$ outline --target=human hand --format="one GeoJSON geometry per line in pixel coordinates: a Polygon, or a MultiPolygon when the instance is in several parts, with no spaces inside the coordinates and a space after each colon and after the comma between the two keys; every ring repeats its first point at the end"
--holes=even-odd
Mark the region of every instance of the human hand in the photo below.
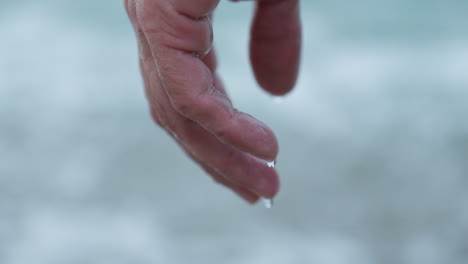
{"type": "MultiPolygon", "coordinates": [[[[267,166],[266,161],[275,161],[278,153],[278,144],[275,136],[271,129],[251,116],[235,110],[216,72],[216,55],[212,47],[213,33],[211,22],[212,13],[220,0],[125,0],[125,5],[138,39],[140,54],[140,65],[153,119],[171,135],[193,160],[197,163],[218,182],[226,186],[251,203],[256,202],[260,197],[273,198],[279,190],[279,179],[276,170],[267,166]]],[[[285,94],[293,88],[297,77],[300,51],[301,35],[298,0],[257,0],[256,12],[251,32],[250,57],[257,81],[265,90],[275,95],[285,94]]]]}

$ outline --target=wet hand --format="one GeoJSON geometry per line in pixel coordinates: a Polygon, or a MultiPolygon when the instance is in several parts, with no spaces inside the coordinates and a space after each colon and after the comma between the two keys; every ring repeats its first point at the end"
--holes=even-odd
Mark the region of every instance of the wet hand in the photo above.
{"type": "MultiPolygon", "coordinates": [[[[213,38],[211,15],[220,0],[126,0],[125,5],[138,39],[140,54],[140,65],[153,119],[171,135],[192,159],[196,162],[218,182],[228,187],[248,201],[253,203],[261,197],[273,198],[279,190],[279,180],[275,169],[267,166],[266,161],[276,160],[278,152],[278,143],[271,129],[251,116],[235,109],[225,91],[222,83],[216,72],[216,56],[212,46],[213,38]]],[[[293,88],[297,76],[300,50],[300,25],[298,11],[298,0],[258,0],[252,31],[250,50],[251,61],[257,81],[264,89],[273,94],[281,96],[293,88]]]]}

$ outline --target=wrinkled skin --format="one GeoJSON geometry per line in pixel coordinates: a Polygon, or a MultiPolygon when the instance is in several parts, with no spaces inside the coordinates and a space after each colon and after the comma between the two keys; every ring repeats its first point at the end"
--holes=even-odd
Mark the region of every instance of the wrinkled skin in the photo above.
{"type": "MultiPolygon", "coordinates": [[[[136,33],[140,52],[140,64],[152,116],[156,123],[167,131],[180,145],[190,157],[218,182],[228,187],[249,202],[254,203],[261,197],[272,198],[277,194],[279,187],[279,178],[274,168],[269,168],[265,161],[276,160],[278,153],[278,143],[273,131],[264,124],[247,114],[237,111],[233,106],[216,71],[216,55],[212,46],[213,36],[211,21],[212,14],[220,0],[125,0],[125,6],[136,33]]],[[[253,69],[257,80],[262,88],[274,95],[283,95],[292,89],[296,81],[299,62],[301,35],[298,0],[257,0],[256,12],[251,31],[250,56],[253,69]]]]}

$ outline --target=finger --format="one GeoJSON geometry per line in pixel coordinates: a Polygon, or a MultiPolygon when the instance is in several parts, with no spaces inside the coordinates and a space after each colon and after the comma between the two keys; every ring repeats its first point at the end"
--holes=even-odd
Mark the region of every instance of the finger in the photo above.
{"type": "MultiPolygon", "coordinates": [[[[164,127],[178,142],[186,151],[191,156],[200,164],[213,169],[217,174],[221,175],[228,181],[241,189],[234,188],[234,190],[246,190],[259,196],[271,198],[278,192],[279,186],[279,177],[274,169],[268,167],[265,161],[256,158],[221,142],[215,137],[197,124],[191,120],[184,117],[171,108],[169,99],[162,89],[161,85],[157,85],[152,87],[161,91],[158,101],[151,104],[151,113],[154,119],[164,127]]],[[[148,79],[151,84],[155,84],[155,80],[150,76],[148,79]]]]}
{"type": "MultiPolygon", "coordinates": [[[[242,152],[221,142],[197,124],[181,115],[172,109],[168,98],[164,93],[161,87],[153,87],[162,91],[157,102],[153,102],[151,108],[151,114],[154,120],[163,127],[178,143],[186,152],[191,157],[205,169],[212,176],[214,180],[228,187],[251,203],[257,201],[260,195],[264,197],[271,197],[275,196],[279,188],[279,178],[276,172],[267,166],[264,161],[257,159],[250,155],[242,152]]],[[[155,82],[149,78],[150,84],[155,82]]]]}
{"type": "MultiPolygon", "coordinates": [[[[153,111],[152,112],[152,117],[154,121],[163,127],[165,127],[166,132],[182,147],[188,156],[192,158],[196,162],[211,176],[214,181],[230,189],[235,193],[248,202],[248,203],[253,204],[258,201],[260,197],[256,194],[248,189],[230,180],[224,176],[220,174],[219,170],[212,168],[204,162],[191,153],[189,149],[181,142],[177,133],[171,131],[168,127],[164,125],[164,120],[163,122],[161,116],[162,110],[160,105],[156,103],[153,111]]],[[[185,117],[180,116],[181,119],[185,117]]]]}
{"type": "Polygon", "coordinates": [[[257,0],[255,15],[251,31],[250,56],[253,68],[257,81],[264,89],[273,94],[278,95],[282,95],[290,91],[294,86],[297,78],[299,66],[301,43],[301,27],[299,15],[299,0],[257,0]]]}
{"type": "Polygon", "coordinates": [[[279,179],[275,170],[267,166],[265,162],[221,142],[212,135],[202,128],[196,123],[179,115],[176,111],[167,113],[168,122],[166,127],[170,132],[179,142],[198,162],[215,170],[217,174],[221,175],[230,182],[234,183],[235,185],[248,190],[259,196],[271,198],[277,194],[279,187],[279,179]]]}
{"type": "MultiPolygon", "coordinates": [[[[157,69],[164,88],[169,96],[172,106],[181,114],[199,124],[223,142],[263,159],[270,160],[275,160],[278,152],[278,143],[272,131],[264,124],[249,115],[236,111],[233,107],[228,97],[215,86],[213,74],[204,62],[192,54],[196,45],[192,45],[197,37],[185,33],[192,27],[197,31],[199,22],[179,13],[169,4],[160,4],[161,1],[140,0],[145,4],[144,8],[137,8],[137,14],[138,22],[148,40],[151,51],[156,60],[157,69]],[[166,21],[171,21],[171,23],[161,21],[162,17],[166,21]]],[[[210,27],[205,27],[205,31],[211,31],[210,27]]]]}
{"type": "Polygon", "coordinates": [[[158,97],[157,101],[151,99],[151,114],[185,149],[201,163],[214,169],[219,174],[224,176],[227,180],[260,196],[269,198],[275,196],[279,188],[279,178],[275,170],[268,167],[264,161],[254,157],[247,153],[238,150],[221,142],[213,135],[208,132],[195,122],[181,115],[172,108],[168,97],[163,91],[162,84],[158,82],[156,75],[146,75],[146,79],[151,86],[151,90],[156,90],[158,97]]]}
{"type": "Polygon", "coordinates": [[[152,102],[151,113],[154,119],[160,122],[170,135],[174,137],[183,148],[200,163],[214,169],[218,174],[222,175],[231,182],[260,196],[270,198],[275,196],[279,188],[279,177],[274,169],[268,167],[265,161],[256,158],[249,154],[236,149],[219,141],[216,137],[209,133],[192,120],[188,119],[172,109],[170,104],[169,99],[162,89],[162,85],[155,85],[156,81],[154,77],[148,76],[153,89],[158,89],[161,93],[158,92],[159,98],[157,102],[152,102]]]}

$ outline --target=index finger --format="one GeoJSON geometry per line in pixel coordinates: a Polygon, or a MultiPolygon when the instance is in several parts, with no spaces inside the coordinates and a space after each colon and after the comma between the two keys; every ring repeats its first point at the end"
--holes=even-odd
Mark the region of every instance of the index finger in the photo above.
{"type": "Polygon", "coordinates": [[[278,152],[278,144],[273,132],[264,124],[249,115],[240,112],[234,109],[230,100],[215,83],[213,74],[200,58],[200,50],[209,49],[206,45],[211,45],[212,29],[206,12],[215,8],[220,0],[205,0],[201,1],[185,0],[139,0],[140,5],[136,8],[138,21],[150,45],[162,84],[173,106],[179,113],[196,122],[223,142],[265,160],[275,160],[278,152]],[[185,4],[191,5],[193,9],[188,8],[185,4]]]}

